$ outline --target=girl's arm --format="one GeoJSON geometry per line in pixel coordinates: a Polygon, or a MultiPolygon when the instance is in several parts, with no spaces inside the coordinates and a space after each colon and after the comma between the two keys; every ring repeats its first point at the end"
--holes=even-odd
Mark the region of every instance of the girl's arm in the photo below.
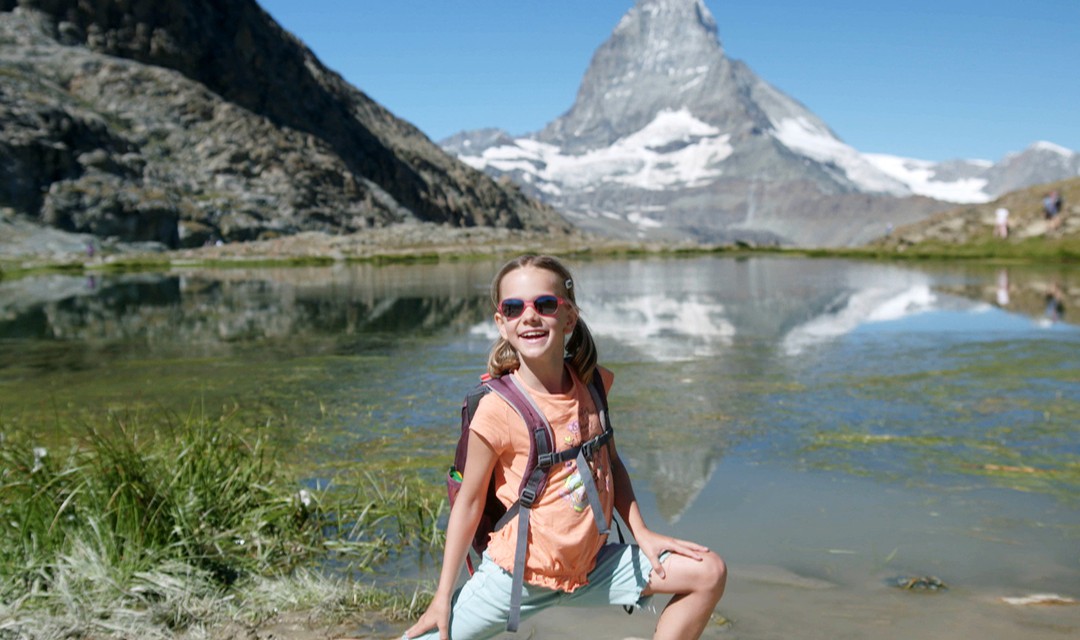
{"type": "Polygon", "coordinates": [[[437,627],[442,640],[448,639],[451,600],[455,585],[484,508],[490,479],[497,457],[489,445],[475,433],[470,432],[467,445],[466,469],[462,472],[462,482],[448,521],[442,568],[437,589],[430,606],[416,623],[406,631],[406,636],[411,638],[437,627]]]}
{"type": "Polygon", "coordinates": [[[609,442],[609,454],[611,463],[615,495],[615,507],[629,528],[638,545],[651,563],[654,571],[661,579],[665,578],[665,572],[659,560],[660,555],[667,550],[700,561],[707,548],[695,543],[655,533],[646,526],[636,499],[628,471],[619,457],[614,445],[614,439],[609,442]]]}

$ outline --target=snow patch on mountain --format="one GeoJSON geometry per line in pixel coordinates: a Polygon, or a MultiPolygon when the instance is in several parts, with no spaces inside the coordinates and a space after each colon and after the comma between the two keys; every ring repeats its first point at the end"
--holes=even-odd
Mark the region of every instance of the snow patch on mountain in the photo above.
{"type": "MultiPolygon", "coordinates": [[[[906,184],[913,193],[945,201],[959,203],[981,203],[989,201],[992,197],[985,192],[988,182],[987,178],[975,177],[952,180],[936,180],[938,163],[883,154],[868,154],[862,156],[881,171],[906,184]]],[[[970,164],[978,164],[988,169],[994,165],[988,161],[966,161],[970,164]]]]}
{"type": "Polygon", "coordinates": [[[983,160],[952,160],[938,163],[884,154],[862,154],[865,158],[879,169],[907,185],[913,193],[945,201],[965,204],[988,202],[1010,191],[1034,185],[1062,180],[1080,174],[1080,154],[1052,142],[1038,141],[1022,151],[1008,154],[998,162],[983,160]]]}
{"type": "Polygon", "coordinates": [[[610,146],[576,155],[566,154],[557,146],[526,138],[485,149],[478,155],[460,155],[463,161],[477,169],[493,168],[501,172],[526,174],[524,178],[546,194],[559,195],[562,190],[558,185],[571,189],[584,189],[599,183],[615,183],[651,191],[658,191],[673,187],[692,187],[704,185],[721,175],[720,165],[733,151],[729,135],[695,117],[686,108],[679,110],[663,110],[645,127],[618,140],[610,146]]]}
{"type": "Polygon", "coordinates": [[[910,195],[911,191],[904,182],[884,172],[866,159],[856,150],[838,139],[830,132],[812,123],[804,117],[783,118],[774,124],[774,135],[780,142],[793,151],[819,162],[831,164],[841,170],[851,182],[864,191],[890,194],[900,196],[910,195]]]}
{"type": "Polygon", "coordinates": [[[1073,151],[1064,147],[1048,141],[1037,141],[1031,145],[1030,149],[1053,152],[1070,159],[1077,154],[1073,151]]]}

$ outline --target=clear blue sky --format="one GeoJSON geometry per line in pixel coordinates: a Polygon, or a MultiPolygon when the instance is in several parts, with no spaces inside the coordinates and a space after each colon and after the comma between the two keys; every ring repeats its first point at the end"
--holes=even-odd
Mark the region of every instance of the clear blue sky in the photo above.
{"type": "MultiPolygon", "coordinates": [[[[720,40],[728,56],[745,62],[761,77],[810,108],[849,144],[864,152],[886,153],[929,160],[976,158],[995,160],[1043,139],[1080,152],[1080,0],[819,0],[761,0],[757,2],[705,0],[717,21],[720,40]]],[[[322,62],[398,116],[414,124],[436,141],[464,129],[500,127],[516,135],[536,131],[569,109],[593,54],[635,2],[620,0],[258,0],[281,25],[304,41],[322,62]]]]}

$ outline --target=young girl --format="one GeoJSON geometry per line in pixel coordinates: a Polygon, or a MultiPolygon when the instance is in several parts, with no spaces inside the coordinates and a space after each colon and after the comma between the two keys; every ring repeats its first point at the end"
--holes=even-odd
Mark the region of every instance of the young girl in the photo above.
{"type": "MultiPolygon", "coordinates": [[[[588,469],[578,469],[574,459],[552,467],[547,484],[531,510],[520,612],[522,620],[552,605],[589,606],[603,603],[640,607],[654,594],[675,594],[658,619],[654,639],[698,639],[724,590],[727,570],[721,558],[701,545],[652,532],[644,523],[626,470],[611,439],[594,454],[588,469]],[[592,476],[605,522],[610,523],[613,508],[618,510],[638,544],[608,544],[591,512],[594,501],[582,497],[582,472],[592,476]]],[[[602,432],[597,410],[586,384],[597,374],[610,389],[612,373],[596,366],[596,347],[575,303],[575,284],[568,270],[553,257],[526,255],[507,263],[494,279],[491,290],[495,321],[500,337],[489,355],[488,370],[491,376],[514,376],[549,421],[561,449],[576,447],[602,432]]],[[[517,528],[516,518],[494,532],[477,571],[455,594],[453,589],[483,510],[489,480],[494,472],[497,497],[509,507],[516,499],[531,444],[522,417],[495,393],[483,397],[470,424],[466,469],[448,524],[442,570],[434,599],[419,621],[406,631],[402,638],[477,640],[494,637],[506,628],[511,602],[517,528]]]]}

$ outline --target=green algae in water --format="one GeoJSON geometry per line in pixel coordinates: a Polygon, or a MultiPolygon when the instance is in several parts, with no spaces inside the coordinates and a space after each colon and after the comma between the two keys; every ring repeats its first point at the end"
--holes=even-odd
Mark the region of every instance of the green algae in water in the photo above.
{"type": "MultiPolygon", "coordinates": [[[[878,368],[872,376],[848,375],[819,379],[819,391],[848,403],[831,414],[845,420],[831,423],[823,419],[807,425],[798,452],[812,467],[923,485],[967,483],[976,480],[992,486],[1045,493],[1073,503],[1080,494],[1079,458],[1075,446],[1075,419],[1080,403],[1071,383],[1077,372],[1066,350],[1053,343],[1027,344],[1023,358],[1011,358],[1016,348],[1013,344],[990,342],[951,348],[926,360],[945,358],[953,365],[946,370],[902,371],[889,375],[878,368]]],[[[819,414],[829,413],[826,408],[817,407],[819,414]]]]}

